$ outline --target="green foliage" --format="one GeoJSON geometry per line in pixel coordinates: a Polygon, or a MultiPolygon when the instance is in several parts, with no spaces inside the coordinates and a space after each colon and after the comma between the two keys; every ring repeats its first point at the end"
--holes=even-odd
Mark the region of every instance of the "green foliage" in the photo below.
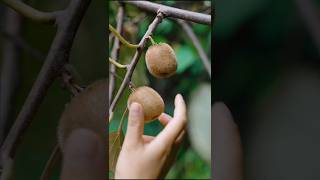
{"type": "Polygon", "coordinates": [[[181,156],[179,160],[172,168],[169,172],[166,177],[166,179],[211,179],[211,170],[209,165],[204,161],[201,158],[192,148],[188,148],[183,154],[183,156],[181,156]]]}
{"type": "Polygon", "coordinates": [[[178,74],[182,73],[195,62],[196,58],[196,55],[192,48],[190,46],[186,46],[180,46],[176,49],[176,53],[178,64],[177,72],[178,74]]]}

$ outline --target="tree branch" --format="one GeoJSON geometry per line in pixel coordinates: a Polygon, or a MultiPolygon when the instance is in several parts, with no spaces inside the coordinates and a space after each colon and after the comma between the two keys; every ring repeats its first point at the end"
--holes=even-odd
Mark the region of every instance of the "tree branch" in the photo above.
{"type": "Polygon", "coordinates": [[[192,22],[204,24],[211,25],[211,15],[208,15],[200,13],[190,11],[172,7],[167,6],[159,4],[146,1],[120,1],[123,2],[136,6],[141,9],[151,12],[156,13],[157,13],[159,9],[162,13],[163,11],[164,16],[187,20],[188,21],[192,21],[192,22]]]}
{"type": "MultiPolygon", "coordinates": [[[[158,24],[162,21],[163,17],[163,13],[159,11],[157,14],[156,18],[153,21],[149,26],[147,31],[141,40],[139,44],[139,46],[136,51],[133,58],[132,59],[130,64],[129,64],[127,72],[123,81],[118,91],[109,108],[109,115],[112,115],[116,105],[124,92],[125,89],[129,84],[131,80],[132,75],[137,63],[138,63],[140,57],[142,53],[148,38],[156,28],[158,24]]],[[[109,120],[110,122],[110,117],[109,120]]]]}
{"type": "Polygon", "coordinates": [[[55,22],[56,18],[56,17],[60,11],[50,12],[42,12],[31,7],[27,5],[21,1],[15,0],[1,0],[2,2],[24,16],[29,18],[35,21],[43,23],[49,23],[53,24],[55,22]]]}
{"type": "MultiPolygon", "coordinates": [[[[115,76],[112,74],[115,73],[116,69],[114,64],[110,64],[109,77],[110,78],[109,83],[109,105],[110,105],[112,100],[114,88],[115,88],[115,76]]],[[[117,25],[116,29],[119,34],[123,33],[122,32],[122,29],[124,17],[124,9],[122,4],[120,3],[118,10],[117,18],[116,23],[117,21],[117,25]]],[[[118,38],[115,38],[114,40],[114,44],[111,53],[111,58],[115,60],[119,59],[120,46],[120,42],[118,38]]]]}
{"type": "Polygon", "coordinates": [[[187,33],[188,36],[192,41],[197,50],[197,51],[204,66],[210,77],[211,79],[211,64],[207,56],[198,39],[194,33],[192,29],[188,23],[182,20],[178,19],[178,23],[182,26],[183,30],[187,33]]]}
{"type": "Polygon", "coordinates": [[[17,118],[1,148],[1,163],[5,163],[6,160],[13,158],[17,146],[21,137],[24,133],[26,129],[29,125],[33,117],[40,105],[44,98],[47,91],[57,76],[59,76],[64,65],[68,62],[70,50],[77,30],[84,14],[91,1],[92,0],[72,0],[68,7],[57,16],[57,21],[58,28],[57,33],[53,41],[46,59],[36,80],[17,118]]]}
{"type": "MultiPolygon", "coordinates": [[[[7,38],[3,47],[3,53],[0,82],[0,144],[2,144],[5,136],[8,123],[11,118],[10,114],[12,109],[13,101],[14,96],[16,93],[19,77],[19,62],[18,62],[20,55],[20,47],[16,44],[9,40],[7,38]]],[[[5,28],[4,32],[10,32],[14,36],[19,37],[21,29],[21,18],[19,14],[8,8],[7,7],[5,18],[5,28]]]]}
{"type": "MultiPolygon", "coordinates": [[[[63,88],[66,88],[69,92],[73,94],[73,95],[81,91],[82,91],[83,88],[78,85],[75,81],[80,78],[79,74],[76,70],[71,64],[68,63],[64,65],[64,66],[61,73],[61,81],[63,88]]],[[[17,37],[9,33],[7,33],[3,31],[4,32],[1,32],[4,36],[6,38],[20,48],[26,52],[36,60],[43,62],[46,58],[45,54],[31,46],[25,40],[20,37],[17,37]]]]}

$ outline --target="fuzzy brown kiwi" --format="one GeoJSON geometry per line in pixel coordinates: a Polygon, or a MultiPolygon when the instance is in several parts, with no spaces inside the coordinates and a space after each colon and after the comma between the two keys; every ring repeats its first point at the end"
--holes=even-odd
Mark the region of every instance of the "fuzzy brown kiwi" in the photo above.
{"type": "Polygon", "coordinates": [[[158,78],[167,78],[175,74],[177,67],[177,62],[174,50],[171,47],[171,46],[165,43],[158,43],[160,44],[155,44],[149,47],[147,51],[145,56],[146,64],[148,71],[154,76],[158,78]]]}
{"type": "Polygon", "coordinates": [[[62,114],[58,127],[58,143],[62,150],[63,150],[66,140],[70,134],[72,130],[79,128],[85,128],[91,130],[97,134],[104,141],[106,141],[107,135],[106,126],[106,122],[105,118],[107,110],[107,88],[108,82],[106,79],[97,81],[90,85],[80,93],[71,99],[70,103],[67,104],[63,113],[62,114]]]}
{"type": "Polygon", "coordinates": [[[146,86],[143,86],[138,88],[132,93],[131,93],[128,99],[128,108],[129,108],[132,102],[136,102],[140,104],[143,108],[144,112],[144,121],[145,123],[150,122],[155,119],[164,112],[164,106],[165,108],[164,102],[162,98],[155,90],[151,88],[146,86]]]}

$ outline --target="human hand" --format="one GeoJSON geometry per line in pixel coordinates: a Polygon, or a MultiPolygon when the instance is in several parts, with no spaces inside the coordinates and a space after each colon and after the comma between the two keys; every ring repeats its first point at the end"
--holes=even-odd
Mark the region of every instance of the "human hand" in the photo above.
{"type": "Polygon", "coordinates": [[[234,121],[230,111],[224,103],[214,103],[212,110],[213,132],[213,152],[214,150],[213,159],[213,164],[214,168],[213,173],[213,180],[232,180],[236,179],[239,180],[243,179],[243,162],[241,142],[240,135],[238,127],[234,121]]]}
{"type": "Polygon", "coordinates": [[[144,135],[143,136],[144,128],[143,110],[141,105],[137,103],[132,103],[129,109],[128,125],[125,138],[117,163],[115,173],[115,179],[155,179],[160,177],[164,177],[173,161],[179,145],[184,135],[187,119],[186,110],[186,106],[182,96],[178,94],[175,99],[175,105],[174,116],[173,118],[166,114],[159,115],[159,121],[166,127],[155,137],[144,135]]]}

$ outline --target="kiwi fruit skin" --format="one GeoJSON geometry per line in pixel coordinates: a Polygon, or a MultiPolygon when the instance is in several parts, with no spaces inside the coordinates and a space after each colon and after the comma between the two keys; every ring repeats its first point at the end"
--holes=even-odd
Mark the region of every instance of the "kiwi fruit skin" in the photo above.
{"type": "Polygon", "coordinates": [[[143,108],[144,112],[144,122],[147,123],[152,121],[162,114],[163,113],[165,107],[164,102],[162,98],[155,90],[151,88],[146,86],[143,86],[136,89],[135,89],[133,93],[131,93],[128,99],[128,108],[129,108],[132,102],[136,102],[140,104],[143,108]]]}
{"type": "Polygon", "coordinates": [[[91,130],[97,134],[105,142],[107,138],[106,124],[107,102],[107,93],[108,83],[107,79],[97,81],[90,85],[80,93],[71,99],[71,101],[66,105],[59,122],[58,129],[58,143],[63,152],[66,140],[73,130],[79,128],[85,128],[91,130]]]}
{"type": "Polygon", "coordinates": [[[165,43],[159,43],[161,44],[156,44],[149,47],[146,53],[145,57],[147,68],[150,73],[151,74],[157,78],[167,78],[171,76],[176,73],[177,67],[177,62],[174,50],[171,47],[171,46],[165,43]]]}

